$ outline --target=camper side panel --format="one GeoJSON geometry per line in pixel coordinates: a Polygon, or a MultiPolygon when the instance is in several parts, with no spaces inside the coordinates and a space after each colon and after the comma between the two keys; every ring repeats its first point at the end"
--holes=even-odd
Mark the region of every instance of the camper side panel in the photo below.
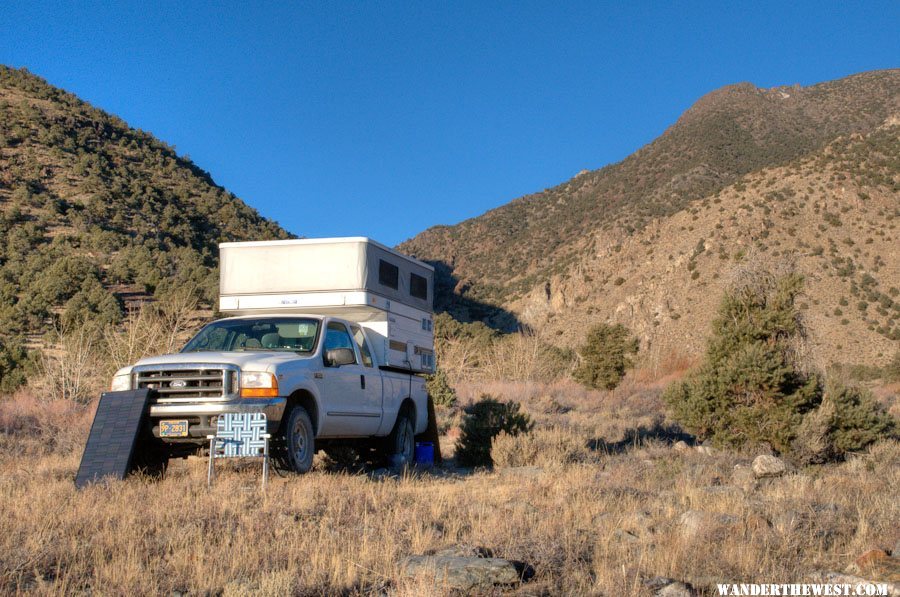
{"type": "Polygon", "coordinates": [[[273,243],[224,244],[220,246],[220,294],[224,296],[231,295],[242,295],[360,290],[364,289],[368,277],[365,243],[344,243],[301,244],[273,243]]]}

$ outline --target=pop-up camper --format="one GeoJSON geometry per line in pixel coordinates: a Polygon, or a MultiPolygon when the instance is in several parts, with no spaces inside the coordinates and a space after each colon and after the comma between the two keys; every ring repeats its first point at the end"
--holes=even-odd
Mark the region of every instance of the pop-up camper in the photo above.
{"type": "Polygon", "coordinates": [[[358,323],[369,330],[379,362],[387,367],[426,373],[434,372],[433,294],[434,290],[434,267],[364,237],[225,243],[220,244],[220,296],[219,309],[223,314],[238,315],[301,313],[335,316],[358,323]]]}

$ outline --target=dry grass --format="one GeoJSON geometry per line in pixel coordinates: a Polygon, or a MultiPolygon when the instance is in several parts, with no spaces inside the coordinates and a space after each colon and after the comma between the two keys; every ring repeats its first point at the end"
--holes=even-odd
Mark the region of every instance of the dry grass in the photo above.
{"type": "Polygon", "coordinates": [[[687,580],[702,588],[714,581],[797,581],[815,569],[842,569],[857,555],[872,546],[890,547],[900,536],[900,507],[895,494],[900,482],[900,443],[886,443],[843,464],[796,471],[748,493],[729,485],[733,465],[749,463],[754,454],[681,452],[671,448],[668,426],[656,416],[659,389],[630,379],[615,393],[588,392],[572,384],[498,383],[460,386],[464,401],[486,392],[522,401],[537,420],[545,450],[567,450],[579,444],[590,459],[573,463],[545,454],[538,468],[502,468],[494,472],[440,471],[403,477],[329,472],[322,467],[305,477],[273,479],[264,497],[257,492],[257,466],[225,466],[214,489],[206,490],[204,460],[176,461],[162,482],[136,478],[76,491],[72,482],[90,419],[90,408],[67,402],[41,403],[23,392],[0,403],[0,592],[47,594],[95,592],[102,594],[273,594],[445,594],[445,589],[403,579],[399,567],[404,557],[455,544],[483,545],[499,556],[526,562],[535,568],[536,578],[512,592],[523,594],[650,594],[641,582],[658,575],[687,580]],[[690,509],[733,515],[733,524],[689,540],[680,531],[679,516],[690,509]]]}

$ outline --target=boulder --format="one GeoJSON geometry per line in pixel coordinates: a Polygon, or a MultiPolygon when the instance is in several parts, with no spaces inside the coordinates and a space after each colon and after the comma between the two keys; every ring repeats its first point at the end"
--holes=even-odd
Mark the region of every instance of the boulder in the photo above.
{"type": "Polygon", "coordinates": [[[712,538],[721,535],[730,527],[738,522],[738,518],[730,515],[713,513],[695,510],[690,510],[682,514],[679,520],[679,525],[682,537],[686,540],[692,540],[704,538],[712,538]]]}
{"type": "Polygon", "coordinates": [[[657,576],[644,582],[644,585],[654,592],[654,595],[661,597],[692,597],[697,594],[696,590],[689,584],[665,577],[657,576]]]}
{"type": "Polygon", "coordinates": [[[657,597],[693,597],[696,593],[689,584],[676,581],[666,585],[655,593],[657,597]]]}
{"type": "Polygon", "coordinates": [[[436,586],[463,591],[485,590],[495,586],[516,585],[525,579],[528,566],[500,558],[490,557],[491,552],[483,548],[464,546],[454,546],[429,555],[413,556],[406,558],[401,564],[402,576],[412,579],[423,580],[436,586]]]}
{"type": "Polygon", "coordinates": [[[675,451],[682,452],[686,452],[690,450],[690,446],[683,440],[676,441],[672,446],[675,451]]]}
{"type": "Polygon", "coordinates": [[[426,552],[427,555],[442,557],[465,557],[488,558],[492,558],[494,554],[492,550],[480,546],[464,545],[460,544],[441,549],[432,553],[426,552]]]}
{"type": "Polygon", "coordinates": [[[752,471],[757,479],[763,478],[776,477],[783,475],[786,470],[786,466],[783,460],[777,457],[769,455],[760,455],[755,458],[752,464],[752,471]]]}

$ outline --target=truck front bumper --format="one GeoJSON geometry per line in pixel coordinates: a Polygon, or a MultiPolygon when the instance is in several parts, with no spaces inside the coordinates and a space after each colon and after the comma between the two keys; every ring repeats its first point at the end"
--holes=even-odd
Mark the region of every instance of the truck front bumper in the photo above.
{"type": "Polygon", "coordinates": [[[285,408],[287,399],[283,397],[275,398],[246,398],[222,402],[190,403],[159,403],[151,405],[149,414],[151,421],[153,435],[159,439],[159,419],[188,419],[188,437],[178,438],[163,438],[166,442],[179,443],[191,443],[206,442],[206,437],[215,433],[217,416],[226,413],[265,413],[267,418],[268,432],[273,434],[278,430],[285,408]]]}

